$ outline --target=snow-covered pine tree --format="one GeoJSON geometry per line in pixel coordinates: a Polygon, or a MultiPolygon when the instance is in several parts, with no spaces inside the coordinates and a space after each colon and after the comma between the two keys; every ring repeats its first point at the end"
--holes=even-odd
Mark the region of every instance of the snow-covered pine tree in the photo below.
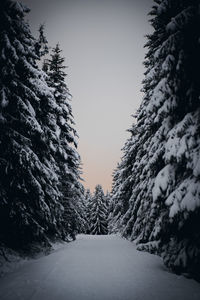
{"type": "Polygon", "coordinates": [[[120,220],[121,222],[121,217],[123,216],[122,212],[123,203],[122,205],[123,200],[124,199],[120,198],[120,186],[122,183],[120,173],[120,164],[118,164],[117,168],[114,170],[113,175],[112,194],[112,196],[110,204],[110,211],[108,219],[108,227],[109,233],[116,233],[120,231],[121,231],[120,220]]]}
{"type": "Polygon", "coordinates": [[[133,158],[132,174],[134,182],[127,212],[121,221],[127,226],[122,227],[124,235],[137,240],[140,244],[139,248],[154,251],[156,246],[158,252],[162,255],[167,266],[176,271],[184,271],[193,273],[196,277],[200,270],[200,236],[199,232],[200,208],[200,182],[199,178],[200,162],[200,130],[199,126],[200,114],[199,96],[200,92],[200,78],[198,74],[200,63],[199,51],[200,46],[199,41],[200,35],[199,28],[200,22],[199,1],[193,0],[180,0],[176,1],[170,0],[155,0],[155,4],[150,14],[152,18],[151,22],[154,29],[153,34],[149,35],[147,44],[148,50],[145,63],[146,69],[143,92],[144,90],[145,96],[138,112],[136,129],[137,133],[133,136],[134,142],[132,151],[137,148],[136,154],[133,158]]]}
{"type": "Polygon", "coordinates": [[[129,200],[131,196],[133,183],[133,178],[132,174],[133,170],[133,164],[137,150],[136,143],[135,139],[133,139],[133,135],[135,134],[134,130],[136,130],[134,125],[129,131],[131,133],[131,137],[127,141],[123,149],[124,154],[113,175],[112,197],[111,201],[109,221],[109,231],[114,233],[119,231],[123,233],[123,229],[127,222],[128,216],[124,217],[129,207],[129,200]]]}
{"type": "Polygon", "coordinates": [[[160,124],[160,128],[161,134],[165,136],[165,140],[163,157],[164,163],[157,174],[152,192],[153,198],[153,208],[159,203],[164,203],[168,207],[164,214],[162,209],[159,216],[156,217],[156,222],[159,225],[160,231],[154,226],[154,235],[161,240],[161,249],[162,255],[167,266],[178,272],[183,271],[192,273],[198,277],[200,273],[200,234],[198,228],[200,224],[200,125],[200,79],[199,75],[200,59],[199,55],[200,47],[200,6],[199,1],[193,0],[177,1],[167,0],[157,4],[153,12],[155,16],[153,24],[159,24],[160,32],[160,45],[154,53],[154,58],[159,62],[161,67],[159,72],[160,80],[157,86],[154,90],[154,97],[152,97],[151,102],[147,109],[151,115],[156,112],[157,118],[157,124],[160,124]]]}
{"type": "Polygon", "coordinates": [[[38,57],[42,57],[48,54],[49,52],[48,42],[44,32],[45,26],[44,24],[41,24],[39,27],[38,33],[39,31],[39,36],[35,46],[36,48],[36,53],[38,57]]]}
{"type": "Polygon", "coordinates": [[[21,247],[34,241],[41,242],[47,241],[49,237],[59,236],[62,211],[62,206],[59,202],[58,177],[56,173],[56,168],[52,154],[55,152],[55,145],[57,142],[57,129],[56,120],[54,116],[56,106],[53,95],[47,85],[45,79],[45,74],[36,67],[35,42],[30,32],[28,24],[24,20],[25,15],[29,10],[18,2],[10,0],[1,0],[0,5],[0,42],[1,46],[0,63],[0,176],[0,239],[6,244],[12,247],[21,247]],[[43,109],[48,107],[50,109],[47,115],[43,109]]]}
{"type": "Polygon", "coordinates": [[[39,64],[42,68],[43,71],[47,73],[48,71],[48,61],[47,57],[49,53],[49,50],[48,41],[45,35],[45,26],[44,24],[40,24],[38,32],[39,32],[39,36],[35,44],[35,47],[36,53],[39,59],[39,64]]]}
{"type": "Polygon", "coordinates": [[[94,194],[92,198],[91,212],[90,219],[91,224],[90,225],[90,233],[99,235],[108,233],[107,224],[107,212],[108,208],[106,207],[106,203],[104,193],[101,185],[97,185],[95,188],[95,190],[94,194]]]}
{"type": "Polygon", "coordinates": [[[82,233],[86,234],[88,230],[87,210],[86,206],[85,191],[84,187],[82,185],[82,194],[79,198],[77,203],[76,216],[77,221],[78,225],[78,233],[82,233]]]}
{"type": "Polygon", "coordinates": [[[82,185],[80,182],[80,157],[76,149],[77,147],[77,134],[74,128],[74,122],[70,100],[72,99],[65,81],[66,74],[63,70],[67,67],[64,64],[65,59],[61,55],[62,51],[58,43],[55,48],[52,49],[51,57],[48,62],[48,78],[49,86],[53,89],[56,102],[58,109],[56,119],[58,126],[57,134],[59,139],[59,143],[55,159],[59,167],[60,189],[63,195],[62,204],[64,207],[64,221],[63,226],[67,233],[71,232],[72,237],[78,229],[78,225],[76,215],[78,212],[78,200],[83,198],[82,185]]]}
{"type": "Polygon", "coordinates": [[[111,200],[111,194],[108,190],[105,195],[105,202],[107,209],[107,220],[110,212],[111,200]]]}
{"type": "Polygon", "coordinates": [[[86,212],[87,228],[86,233],[89,234],[90,234],[91,230],[91,214],[92,200],[93,202],[92,195],[90,189],[87,189],[85,192],[85,204],[86,212]]]}

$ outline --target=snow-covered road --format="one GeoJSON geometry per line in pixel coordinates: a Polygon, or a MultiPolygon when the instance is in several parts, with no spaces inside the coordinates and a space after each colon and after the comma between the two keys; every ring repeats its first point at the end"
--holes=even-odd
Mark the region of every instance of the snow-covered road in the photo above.
{"type": "Polygon", "coordinates": [[[200,300],[200,284],[192,280],[169,273],[164,267],[160,258],[151,254],[140,252],[136,250],[134,244],[113,235],[109,236],[96,236],[80,235],[75,242],[66,245],[49,255],[26,263],[17,270],[0,279],[0,300],[16,300],[20,299],[27,300],[107,300],[193,300],[200,300]]]}

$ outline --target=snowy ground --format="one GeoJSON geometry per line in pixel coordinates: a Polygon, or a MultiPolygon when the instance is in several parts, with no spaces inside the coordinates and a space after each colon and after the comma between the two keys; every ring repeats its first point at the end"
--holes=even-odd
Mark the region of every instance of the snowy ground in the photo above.
{"type": "Polygon", "coordinates": [[[28,257],[24,255],[24,258],[21,256],[16,252],[10,249],[4,247],[3,250],[5,255],[4,256],[0,254],[0,277],[4,277],[6,273],[9,273],[15,271],[21,267],[24,264],[31,261],[31,260],[35,261],[36,258],[39,258],[53,251],[57,250],[67,244],[68,243],[63,241],[59,241],[51,244],[51,248],[43,249],[40,245],[40,248],[38,244],[32,246],[32,256],[35,258],[28,257]],[[7,260],[4,259],[6,255],[7,260]],[[35,246],[35,249],[33,249],[33,246],[35,246]]]}
{"type": "Polygon", "coordinates": [[[0,300],[16,300],[20,299],[27,300],[113,300],[194,300],[200,299],[200,284],[193,280],[189,279],[169,273],[163,266],[161,259],[159,257],[146,253],[137,251],[134,244],[113,235],[109,236],[96,236],[80,235],[75,242],[70,243],[56,250],[50,255],[34,260],[25,263],[16,270],[0,279],[0,300]]]}

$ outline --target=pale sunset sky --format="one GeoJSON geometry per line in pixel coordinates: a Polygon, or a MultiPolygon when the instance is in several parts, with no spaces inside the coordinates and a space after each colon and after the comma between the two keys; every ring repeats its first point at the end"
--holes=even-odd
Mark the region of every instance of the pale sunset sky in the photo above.
{"type": "Polygon", "coordinates": [[[122,155],[121,149],[128,136],[127,130],[133,121],[131,115],[135,113],[142,99],[141,89],[144,70],[143,62],[146,51],[143,47],[146,41],[145,37],[151,30],[147,15],[151,8],[153,0],[26,0],[22,0],[31,10],[28,17],[33,35],[36,36],[39,25],[45,23],[46,29],[46,36],[51,47],[55,46],[58,41],[68,65],[66,82],[73,96],[72,103],[73,113],[79,138],[78,151],[81,155],[83,172],[84,186],[93,190],[96,184],[102,184],[104,191],[111,190],[112,174],[122,155]]]}

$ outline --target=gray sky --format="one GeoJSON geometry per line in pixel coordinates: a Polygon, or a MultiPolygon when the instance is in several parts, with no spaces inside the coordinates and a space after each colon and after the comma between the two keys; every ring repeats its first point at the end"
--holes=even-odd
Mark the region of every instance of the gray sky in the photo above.
{"type": "Polygon", "coordinates": [[[143,78],[144,68],[142,64],[145,53],[144,45],[146,41],[144,36],[151,31],[147,15],[152,5],[152,0],[26,0],[22,0],[31,10],[29,18],[34,36],[40,24],[45,22],[47,38],[51,47],[59,42],[66,58],[66,63],[69,67],[67,81],[68,86],[73,96],[72,108],[79,137],[79,152],[82,157],[84,185],[92,190],[96,184],[102,184],[105,191],[111,189],[112,173],[122,155],[121,149],[128,136],[126,130],[131,126],[132,120],[131,116],[137,109],[142,99],[141,82],[143,78]]]}

